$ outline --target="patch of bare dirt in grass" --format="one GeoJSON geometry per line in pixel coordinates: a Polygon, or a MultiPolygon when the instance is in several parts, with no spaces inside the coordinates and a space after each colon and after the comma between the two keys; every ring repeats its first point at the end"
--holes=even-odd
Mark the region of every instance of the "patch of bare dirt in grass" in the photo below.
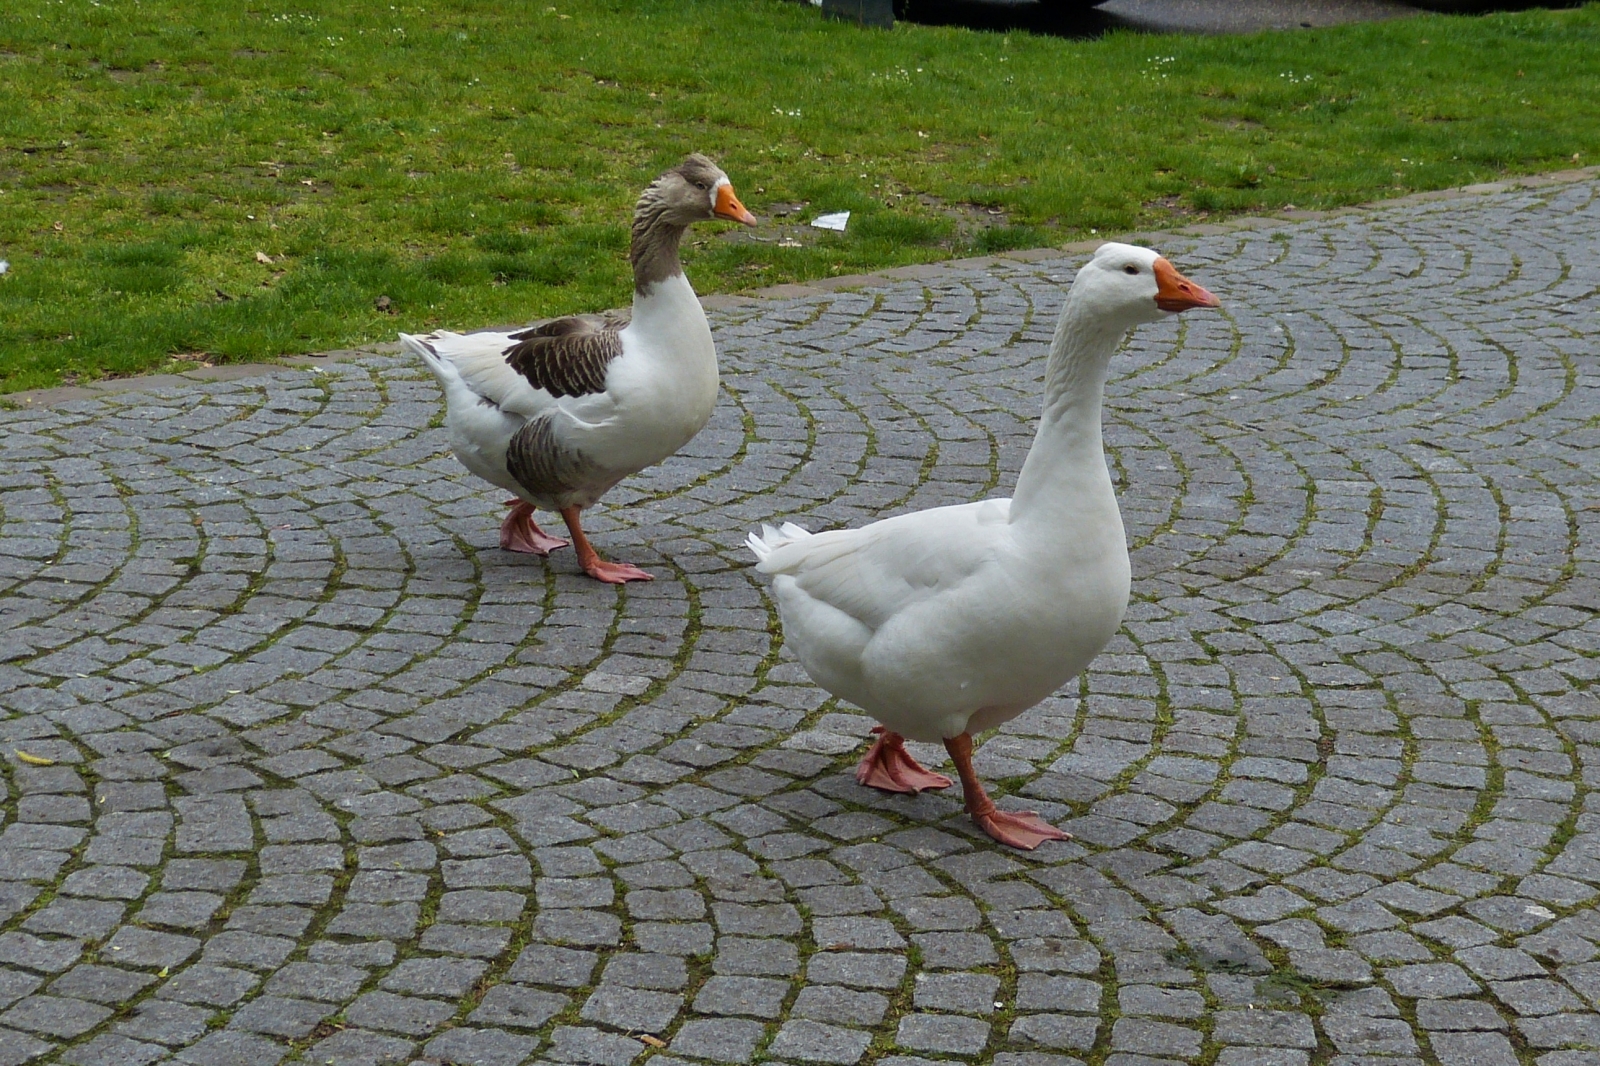
{"type": "Polygon", "coordinates": [[[970,202],[948,203],[935,196],[923,194],[916,198],[924,206],[944,214],[955,222],[958,234],[965,236],[987,229],[1011,225],[1011,219],[1002,208],[970,202]]]}
{"type": "Polygon", "coordinates": [[[1170,195],[1141,202],[1141,206],[1145,211],[1158,216],[1183,221],[1200,221],[1209,217],[1209,212],[1198,210],[1186,203],[1178,195],[1170,195]]]}

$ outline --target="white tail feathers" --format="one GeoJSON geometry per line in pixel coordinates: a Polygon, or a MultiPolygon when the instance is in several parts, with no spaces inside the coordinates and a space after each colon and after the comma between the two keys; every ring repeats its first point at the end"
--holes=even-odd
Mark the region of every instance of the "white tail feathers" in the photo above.
{"type": "Polygon", "coordinates": [[[751,533],[747,536],[746,545],[756,557],[759,563],[764,562],[777,549],[789,543],[811,537],[811,533],[791,522],[784,522],[779,528],[763,523],[761,534],[751,533]]]}
{"type": "Polygon", "coordinates": [[[430,343],[432,336],[420,337],[401,332],[398,336],[402,347],[428,360],[436,358],[437,354],[430,343]]]}
{"type": "Polygon", "coordinates": [[[442,385],[448,384],[446,363],[431,344],[432,336],[420,337],[403,333],[398,336],[403,349],[420,357],[442,385]]]}

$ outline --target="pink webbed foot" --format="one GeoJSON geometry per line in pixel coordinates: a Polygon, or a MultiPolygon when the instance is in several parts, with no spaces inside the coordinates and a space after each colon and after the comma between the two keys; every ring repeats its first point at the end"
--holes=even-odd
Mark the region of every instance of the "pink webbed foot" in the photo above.
{"type": "Polygon", "coordinates": [[[621,584],[631,581],[653,581],[653,575],[638,567],[626,563],[605,561],[597,558],[583,561],[583,570],[590,576],[602,582],[613,584],[621,584]]]}
{"type": "Polygon", "coordinates": [[[1033,850],[1047,840],[1071,840],[1071,834],[1046,823],[1034,812],[1009,812],[998,809],[984,789],[973,766],[973,742],[970,734],[964,733],[944,741],[962,781],[966,809],[976,824],[986,833],[998,842],[1024,850],[1033,850]]]}
{"type": "Polygon", "coordinates": [[[1072,835],[1043,821],[1033,812],[1008,812],[993,807],[990,811],[972,814],[974,822],[986,833],[998,842],[1024,850],[1033,850],[1046,841],[1053,840],[1072,840],[1072,835]]]}
{"type": "Polygon", "coordinates": [[[953,782],[948,776],[925,769],[905,750],[903,737],[879,725],[872,730],[879,736],[857,767],[856,776],[859,784],[892,792],[916,793],[926,789],[942,789],[950,786],[953,782]]]}
{"type": "Polygon", "coordinates": [[[569,507],[560,511],[572,536],[579,564],[585,573],[596,580],[612,584],[621,584],[631,581],[652,581],[654,576],[642,569],[627,563],[609,562],[600,558],[581,528],[579,507],[569,507]]]}
{"type": "Polygon", "coordinates": [[[545,533],[534,520],[534,508],[522,500],[512,500],[508,502],[512,509],[503,522],[500,532],[500,545],[503,550],[547,556],[551,551],[568,546],[569,541],[545,533]]]}

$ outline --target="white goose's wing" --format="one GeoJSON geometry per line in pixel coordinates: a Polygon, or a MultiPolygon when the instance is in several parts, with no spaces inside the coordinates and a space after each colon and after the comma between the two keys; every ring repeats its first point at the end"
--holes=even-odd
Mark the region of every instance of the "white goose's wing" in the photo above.
{"type": "Polygon", "coordinates": [[[792,576],[795,591],[847,615],[872,632],[906,609],[955,588],[996,558],[996,552],[1007,537],[1010,500],[990,500],[979,503],[943,507],[894,517],[862,528],[807,535],[793,526],[769,533],[766,539],[756,538],[768,552],[758,568],[766,574],[792,576]]]}

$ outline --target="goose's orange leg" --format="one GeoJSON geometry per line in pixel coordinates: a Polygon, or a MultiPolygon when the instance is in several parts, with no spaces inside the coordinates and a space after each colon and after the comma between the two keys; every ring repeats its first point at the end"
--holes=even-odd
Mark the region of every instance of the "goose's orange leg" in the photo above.
{"type": "Polygon", "coordinates": [[[1039,818],[1035,812],[1008,812],[999,810],[985,791],[972,765],[972,737],[964,733],[945,742],[946,748],[955,764],[963,789],[966,810],[980,828],[994,839],[1004,844],[1026,850],[1033,850],[1046,840],[1071,840],[1071,834],[1050,825],[1039,818]]]}
{"type": "Polygon", "coordinates": [[[503,550],[547,556],[551,551],[567,546],[569,541],[545,533],[534,520],[534,508],[523,500],[515,499],[506,502],[511,508],[502,525],[500,532],[500,545],[503,550]]]}
{"type": "Polygon", "coordinates": [[[560,512],[570,532],[580,565],[589,576],[606,583],[621,584],[630,581],[653,581],[653,575],[631,564],[607,562],[602,560],[581,529],[578,507],[568,507],[560,512]]]}
{"type": "Polygon", "coordinates": [[[880,735],[858,766],[856,772],[858,783],[892,792],[915,793],[925,789],[939,789],[949,787],[952,783],[950,777],[923,768],[905,749],[903,736],[878,725],[872,731],[880,735]]]}

